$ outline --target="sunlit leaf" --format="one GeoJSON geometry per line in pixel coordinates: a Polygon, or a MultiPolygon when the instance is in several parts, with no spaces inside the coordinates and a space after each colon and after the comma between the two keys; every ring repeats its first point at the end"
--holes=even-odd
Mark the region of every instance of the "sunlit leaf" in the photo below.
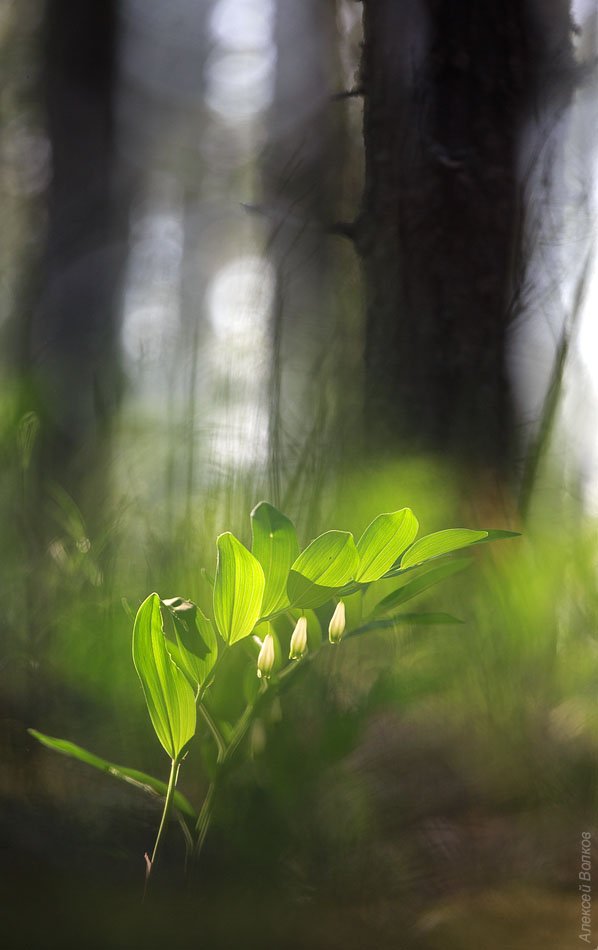
{"type": "Polygon", "coordinates": [[[273,506],[265,502],[260,502],[251,513],[252,527],[252,551],[262,566],[265,577],[265,587],[261,612],[262,616],[270,615],[288,604],[286,585],[289,571],[299,552],[295,528],[291,521],[273,506]]]}
{"type": "Polygon", "coordinates": [[[352,579],[359,564],[359,558],[353,537],[350,533],[333,530],[325,533],[314,540],[299,556],[294,562],[289,576],[287,588],[290,604],[299,607],[314,607],[321,606],[340,588],[352,579]]]}
{"type": "MultiPolygon", "coordinates": [[[[70,741],[47,736],[33,729],[28,729],[29,733],[43,745],[59,753],[80,761],[116,778],[141,789],[150,794],[165,798],[167,790],[167,784],[142,772],[115,764],[97,756],[70,741]]],[[[181,813],[194,820],[197,818],[196,812],[185,796],[175,790],[174,799],[175,808],[181,813]]]]}
{"type": "Polygon", "coordinates": [[[215,620],[219,631],[227,644],[233,644],[250,635],[260,616],[265,585],[264,573],[261,565],[255,556],[246,549],[232,534],[228,532],[219,536],[217,543],[218,549],[218,557],[213,599],[215,620]]]}
{"type": "Polygon", "coordinates": [[[196,726],[196,710],[193,690],[185,676],[172,659],[168,652],[163,631],[159,596],[154,592],[143,603],[137,612],[133,633],[133,661],[141,682],[152,723],[159,740],[170,757],[176,760],[194,734],[196,726]]]}
{"type": "Polygon", "coordinates": [[[373,613],[378,614],[387,612],[394,609],[404,603],[448,577],[465,569],[473,562],[471,558],[461,558],[437,564],[420,574],[381,600],[374,609],[373,613]]]}
{"type": "Polygon", "coordinates": [[[218,655],[218,646],[217,637],[212,624],[197,605],[178,597],[162,602],[170,611],[173,621],[177,652],[176,657],[167,641],[167,645],[177,664],[188,677],[194,687],[203,686],[212,671],[218,655]]]}
{"type": "Polygon", "coordinates": [[[210,651],[208,646],[204,640],[201,631],[202,625],[196,626],[196,617],[199,615],[204,621],[208,621],[194,602],[178,597],[161,600],[162,607],[167,609],[173,621],[173,625],[179,625],[187,631],[195,628],[196,636],[193,638],[197,641],[193,644],[194,652],[202,658],[205,658],[210,651]]]}
{"type": "Polygon", "coordinates": [[[411,546],[402,557],[400,564],[401,569],[421,563],[435,557],[449,553],[467,547],[488,537],[488,532],[484,530],[480,531],[462,528],[455,528],[439,531],[422,537],[411,546]]]}
{"type": "Polygon", "coordinates": [[[390,568],[416,537],[419,525],[411,509],[405,508],[398,511],[379,515],[365,530],[357,544],[357,549],[360,561],[354,580],[365,584],[378,579],[390,568]]]}

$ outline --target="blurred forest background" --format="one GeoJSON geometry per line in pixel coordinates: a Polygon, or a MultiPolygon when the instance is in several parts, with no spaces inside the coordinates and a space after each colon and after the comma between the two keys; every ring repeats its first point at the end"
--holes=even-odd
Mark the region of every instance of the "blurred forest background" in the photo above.
{"type": "MultiPolygon", "coordinates": [[[[278,947],[562,948],[576,944],[580,925],[578,879],[581,832],[594,830],[598,800],[597,355],[595,232],[598,9],[594,0],[361,0],[0,0],[2,234],[0,244],[0,592],[0,856],[4,947],[29,947],[244,946],[278,947]],[[522,539],[482,551],[471,571],[423,603],[455,611],[464,626],[403,629],[347,644],[336,669],[322,661],[255,734],[209,834],[199,880],[184,886],[177,872],[182,847],[173,828],[153,903],[139,908],[143,858],[156,827],[158,804],[31,743],[27,726],[70,739],[103,756],[163,776],[167,764],[151,733],[130,654],[132,615],[150,590],[207,601],[202,568],[213,571],[216,533],[229,529],[248,541],[248,511],[264,497],[294,519],[303,543],[330,526],[360,532],[376,513],[410,505],[427,532],[454,525],[522,530],[522,539]]],[[[206,784],[200,773],[183,777],[190,798],[206,784]]]]}

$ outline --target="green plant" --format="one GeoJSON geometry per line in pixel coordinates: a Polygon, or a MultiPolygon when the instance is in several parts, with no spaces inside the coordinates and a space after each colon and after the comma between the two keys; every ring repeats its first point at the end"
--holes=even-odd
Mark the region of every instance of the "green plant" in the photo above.
{"type": "Polygon", "coordinates": [[[416,623],[460,623],[449,614],[403,613],[397,609],[425,590],[469,566],[471,559],[445,557],[474,545],[516,536],[513,532],[453,528],[416,539],[419,523],[410,508],[376,516],[356,544],[352,533],[330,529],[300,551],[293,522],[270,504],[262,502],[252,512],[252,551],[229,532],[217,538],[217,564],[213,587],[213,621],[195,604],[180,597],[161,599],[157,593],[150,594],[137,611],[132,638],[133,661],[139,677],[154,730],[171,763],[167,784],[144,773],[108,762],[65,740],[49,737],[31,728],[30,733],[45,746],[79,760],[164,799],[162,817],[151,856],[146,855],[146,881],[153,870],[171,811],[180,823],[189,852],[199,855],[208,830],[218,785],[233,760],[255,716],[270,699],[288,687],[322,646],[322,622],[328,625],[328,640],[334,650],[345,640],[378,629],[416,623]],[[198,715],[212,738],[217,755],[208,789],[199,813],[176,788],[179,772],[197,730],[198,715]],[[229,675],[225,659],[232,651],[244,653],[242,692],[246,706],[234,725],[219,721],[209,703],[209,692],[219,677],[229,675]],[[367,609],[365,593],[381,581],[394,581],[393,589],[367,609]]]}

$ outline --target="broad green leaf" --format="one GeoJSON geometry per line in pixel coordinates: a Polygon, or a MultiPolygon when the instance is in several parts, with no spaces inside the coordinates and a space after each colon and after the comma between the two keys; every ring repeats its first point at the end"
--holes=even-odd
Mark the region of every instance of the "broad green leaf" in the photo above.
{"type": "MultiPolygon", "coordinates": [[[[521,536],[520,532],[515,532],[499,529],[490,529],[484,532],[478,532],[484,536],[466,545],[469,548],[480,545],[493,542],[512,539],[521,536]]],[[[392,569],[386,572],[384,578],[402,577],[408,572],[418,571],[424,566],[425,562],[421,562],[416,565],[412,565],[407,567],[403,567],[402,563],[398,561],[392,569]]],[[[410,553],[410,548],[406,553],[410,553]]],[[[457,529],[461,531],[466,529],[457,529]]],[[[453,553],[448,551],[447,554],[453,553]]]]}
{"type": "Polygon", "coordinates": [[[170,757],[176,760],[194,734],[196,726],[196,710],[193,690],[185,676],[169,655],[163,631],[159,596],[154,592],[143,603],[137,612],[133,633],[133,661],[142,685],[151,720],[159,740],[170,757]]]}
{"type": "Polygon", "coordinates": [[[198,687],[197,681],[194,675],[187,668],[180,649],[177,643],[165,638],[165,642],[167,650],[171,658],[180,671],[182,672],[194,691],[194,694],[196,694],[198,687]]]}
{"type": "Polygon", "coordinates": [[[373,613],[378,614],[387,612],[404,603],[448,577],[465,569],[473,562],[471,558],[461,558],[437,564],[410,580],[404,585],[381,600],[374,609],[373,613]]]}
{"type": "MultiPolygon", "coordinates": [[[[28,733],[49,749],[78,760],[118,779],[141,789],[150,794],[165,798],[167,791],[167,784],[142,772],[112,763],[91,753],[79,746],[67,740],[59,739],[45,735],[33,729],[28,729],[28,733]]],[[[185,796],[175,790],[174,801],[175,808],[182,814],[194,820],[197,818],[196,812],[185,796]]]]}
{"type": "Polygon", "coordinates": [[[195,653],[203,659],[210,653],[210,649],[203,637],[202,630],[206,622],[210,623],[195,603],[180,597],[162,599],[161,603],[163,608],[167,609],[173,621],[173,626],[179,626],[183,632],[195,631],[192,635],[194,641],[191,645],[195,653]],[[196,622],[199,617],[199,623],[196,622]]]}
{"type": "Polygon", "coordinates": [[[197,605],[179,598],[163,601],[164,606],[168,608],[172,616],[177,647],[176,656],[167,640],[167,646],[176,663],[188,677],[194,687],[203,686],[212,671],[218,655],[217,637],[212,624],[197,605]]]}
{"type": "Polygon", "coordinates": [[[273,506],[265,502],[260,502],[251,513],[252,527],[252,551],[262,566],[265,577],[265,587],[261,612],[262,616],[267,616],[288,605],[286,586],[289,571],[299,552],[295,528],[291,521],[273,506]]]}
{"type": "Polygon", "coordinates": [[[287,590],[291,605],[298,607],[314,607],[321,606],[341,587],[348,583],[354,576],[359,564],[359,558],[353,537],[349,532],[332,530],[323,534],[310,543],[294,562],[288,579],[287,590]]]}
{"type": "Polygon", "coordinates": [[[411,509],[405,508],[398,511],[379,515],[365,530],[357,544],[360,563],[354,579],[362,584],[378,580],[390,568],[416,537],[419,525],[411,509]]]}
{"type": "Polygon", "coordinates": [[[337,587],[330,587],[319,585],[291,569],[287,584],[287,589],[289,600],[294,606],[316,608],[323,605],[335,595],[338,589],[337,587]]]}
{"type": "Polygon", "coordinates": [[[257,558],[244,547],[230,532],[218,536],[218,557],[213,600],[215,620],[219,631],[226,642],[231,645],[250,635],[260,616],[265,585],[265,579],[262,567],[257,558]]]}
{"type": "Polygon", "coordinates": [[[401,570],[419,564],[432,558],[458,550],[488,538],[488,532],[484,530],[480,531],[462,528],[455,528],[440,531],[430,534],[421,538],[410,547],[403,556],[400,563],[401,570]]]}

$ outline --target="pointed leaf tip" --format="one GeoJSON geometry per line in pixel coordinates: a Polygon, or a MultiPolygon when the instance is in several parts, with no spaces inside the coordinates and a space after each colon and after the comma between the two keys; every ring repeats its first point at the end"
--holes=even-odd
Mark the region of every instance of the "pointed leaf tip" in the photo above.
{"type": "Polygon", "coordinates": [[[422,537],[409,547],[403,556],[400,563],[401,570],[419,564],[432,558],[453,552],[484,540],[488,537],[488,532],[484,530],[475,530],[463,528],[454,528],[440,531],[422,537]]]}
{"type": "MultiPolygon", "coordinates": [[[[58,753],[74,759],[149,793],[164,798],[168,792],[166,783],[143,772],[110,762],[92,753],[70,741],[49,736],[30,728],[27,732],[44,746],[58,753]]],[[[197,815],[193,807],[182,793],[175,791],[174,800],[175,808],[183,815],[196,821],[197,815]]]]}
{"type": "Polygon", "coordinates": [[[355,580],[361,583],[369,583],[382,577],[416,538],[419,524],[411,509],[405,508],[394,512],[382,514],[376,517],[366,529],[356,545],[360,560],[355,580]]]}

